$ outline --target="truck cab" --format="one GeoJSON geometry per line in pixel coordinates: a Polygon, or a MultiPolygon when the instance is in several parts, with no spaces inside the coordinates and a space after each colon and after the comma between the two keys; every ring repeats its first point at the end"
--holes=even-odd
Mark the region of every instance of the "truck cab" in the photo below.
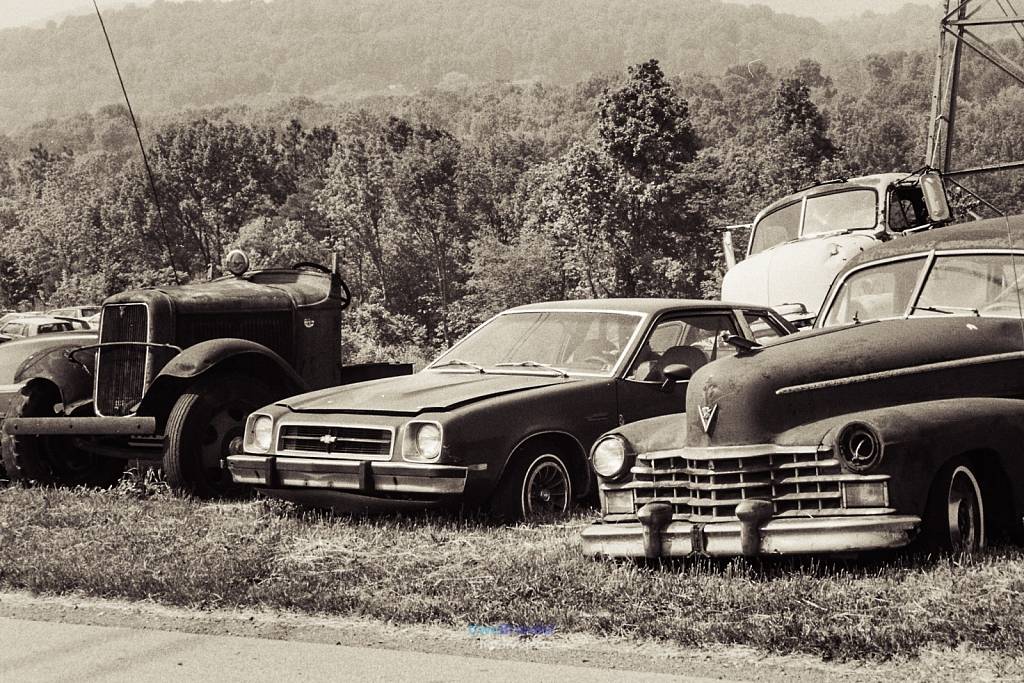
{"type": "MultiPolygon", "coordinates": [[[[760,212],[751,225],[745,259],[728,270],[723,280],[722,299],[749,301],[775,308],[792,320],[810,322],[815,317],[834,278],[850,259],[877,244],[947,223],[951,216],[941,179],[936,172],[887,173],[824,182],[781,198],[760,212]]],[[[732,255],[727,245],[727,258],[732,255]]]]}

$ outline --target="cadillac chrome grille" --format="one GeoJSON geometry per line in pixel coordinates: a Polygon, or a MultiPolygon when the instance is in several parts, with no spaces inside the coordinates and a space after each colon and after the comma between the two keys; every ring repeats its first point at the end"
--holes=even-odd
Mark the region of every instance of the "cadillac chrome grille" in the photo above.
{"type": "Polygon", "coordinates": [[[735,506],[744,499],[770,500],[773,504],[775,516],[805,516],[842,512],[840,482],[849,477],[841,472],[840,464],[829,451],[804,449],[793,452],[731,448],[718,449],[689,448],[638,455],[636,465],[633,469],[636,509],[654,500],[672,503],[675,518],[701,523],[735,519],[735,506]]]}
{"type": "MultiPolygon", "coordinates": [[[[149,351],[143,346],[126,345],[120,346],[116,345],[100,349],[97,359],[95,380],[96,386],[95,397],[97,414],[108,416],[123,416],[129,414],[134,406],[141,400],[145,389],[147,363],[149,351]]],[[[115,304],[104,307],[100,333],[100,343],[127,342],[148,342],[148,310],[146,304],[115,304]]]]}
{"type": "Polygon", "coordinates": [[[361,459],[390,459],[394,432],[389,428],[343,426],[291,425],[281,425],[277,450],[282,454],[303,455],[318,454],[337,457],[361,459]]]}

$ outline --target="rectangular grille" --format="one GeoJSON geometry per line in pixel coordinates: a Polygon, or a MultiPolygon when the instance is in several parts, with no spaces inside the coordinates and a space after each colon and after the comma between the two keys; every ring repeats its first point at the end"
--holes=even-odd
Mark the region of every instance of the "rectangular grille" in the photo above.
{"type": "Polygon", "coordinates": [[[636,509],[654,500],[672,503],[675,518],[700,523],[734,520],[736,504],[746,499],[770,500],[773,504],[775,516],[798,516],[842,514],[841,483],[852,475],[842,474],[839,462],[828,451],[804,450],[793,452],[776,452],[770,449],[710,449],[687,448],[679,450],[640,454],[633,469],[636,509]]]}
{"type": "MultiPolygon", "coordinates": [[[[96,363],[96,389],[95,398],[97,414],[105,416],[121,416],[129,414],[131,410],[141,399],[145,390],[146,374],[149,352],[146,347],[125,345],[100,348],[96,363]]],[[[105,307],[102,317],[100,336],[100,343],[127,342],[148,342],[148,307],[144,304],[113,304],[105,307]]]]}
{"type": "Polygon", "coordinates": [[[278,449],[280,453],[302,454],[307,455],[313,453],[345,458],[366,459],[390,459],[394,434],[392,429],[385,427],[378,427],[282,425],[279,436],[278,449]]]}

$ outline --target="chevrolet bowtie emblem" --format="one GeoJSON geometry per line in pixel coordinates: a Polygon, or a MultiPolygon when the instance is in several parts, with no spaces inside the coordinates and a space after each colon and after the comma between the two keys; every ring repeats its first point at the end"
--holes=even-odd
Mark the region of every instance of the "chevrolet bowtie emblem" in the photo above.
{"type": "Polygon", "coordinates": [[[718,404],[716,404],[709,406],[701,406],[699,409],[699,414],[702,426],[705,433],[710,434],[716,414],[717,414],[718,404]]]}
{"type": "Polygon", "coordinates": [[[327,434],[319,438],[321,442],[328,446],[336,442],[339,439],[331,434],[327,434]]]}

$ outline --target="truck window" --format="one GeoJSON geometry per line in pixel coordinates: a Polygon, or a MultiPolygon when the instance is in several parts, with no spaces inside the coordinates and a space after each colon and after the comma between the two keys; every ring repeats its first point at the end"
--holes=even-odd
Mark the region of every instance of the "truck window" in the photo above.
{"type": "Polygon", "coordinates": [[[889,230],[900,232],[928,224],[930,220],[920,186],[916,185],[896,186],[890,195],[887,217],[889,230]]]}
{"type": "Polygon", "coordinates": [[[811,197],[807,198],[802,236],[842,230],[871,229],[877,224],[877,194],[872,189],[858,189],[811,197]]]}
{"type": "Polygon", "coordinates": [[[799,235],[799,229],[802,203],[797,201],[773,212],[764,217],[754,226],[749,255],[753,255],[782,243],[797,239],[799,235]]]}

